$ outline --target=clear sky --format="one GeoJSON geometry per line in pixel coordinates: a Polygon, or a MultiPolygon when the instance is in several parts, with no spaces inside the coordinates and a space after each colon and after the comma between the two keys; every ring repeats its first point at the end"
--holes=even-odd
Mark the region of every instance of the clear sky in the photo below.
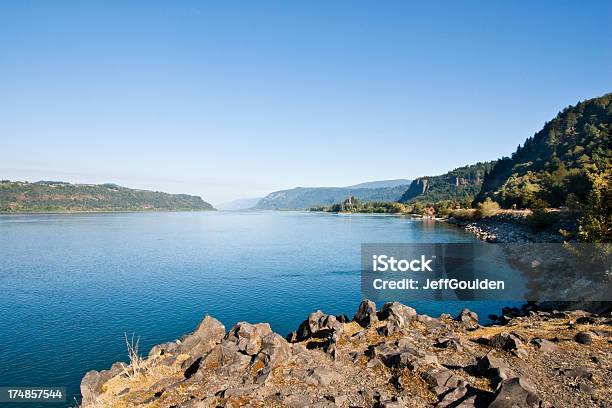
{"type": "Polygon", "coordinates": [[[0,178],[35,181],[41,179],[93,183],[112,182],[130,187],[197,194],[214,204],[236,198],[262,196],[271,191],[298,186],[339,186],[380,179],[409,178],[442,173],[457,166],[507,155],[565,106],[612,91],[612,1],[490,2],[376,2],[268,2],[108,1],[92,2],[5,1],[0,3],[0,178]]]}

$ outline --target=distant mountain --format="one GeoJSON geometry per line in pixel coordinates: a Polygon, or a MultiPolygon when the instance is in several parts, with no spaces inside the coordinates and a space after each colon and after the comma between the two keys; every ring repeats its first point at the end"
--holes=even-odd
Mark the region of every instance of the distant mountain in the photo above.
{"type": "Polygon", "coordinates": [[[332,187],[322,187],[306,188],[302,187],[286,190],[277,191],[269,194],[260,200],[254,208],[257,209],[279,209],[283,210],[296,209],[306,209],[319,206],[326,206],[338,203],[350,196],[357,198],[363,201],[369,201],[390,202],[397,201],[408,187],[408,184],[389,187],[374,188],[332,187]]]}
{"type": "Polygon", "coordinates": [[[492,161],[460,167],[442,175],[422,177],[418,178],[411,183],[408,189],[404,192],[399,201],[405,203],[419,201],[427,201],[432,203],[444,200],[462,201],[465,202],[471,201],[480,190],[486,173],[492,169],[496,161],[492,161]]]}
{"type": "Polygon", "coordinates": [[[595,174],[610,173],[612,168],[612,92],[602,96],[580,102],[563,110],[532,137],[528,138],[511,156],[499,160],[485,179],[481,191],[476,198],[477,202],[489,197],[506,207],[513,205],[520,207],[571,205],[571,202],[584,202],[592,186],[592,179],[595,174]]]}
{"type": "Polygon", "coordinates": [[[214,210],[213,206],[197,196],[182,194],[174,194],[126,188],[113,184],[72,184],[64,182],[50,181],[41,181],[33,183],[3,180],[0,183],[0,212],[57,212],[104,211],[191,211],[214,210]]]}
{"type": "Polygon", "coordinates": [[[254,207],[258,203],[261,198],[246,198],[242,199],[238,199],[230,201],[225,203],[219,204],[216,207],[220,210],[233,211],[250,209],[254,207]]]}
{"type": "Polygon", "coordinates": [[[362,183],[345,187],[343,188],[350,188],[355,189],[362,188],[366,188],[370,189],[375,188],[381,188],[392,187],[405,186],[410,184],[412,180],[404,179],[395,179],[391,180],[386,180],[367,182],[362,183]]]}

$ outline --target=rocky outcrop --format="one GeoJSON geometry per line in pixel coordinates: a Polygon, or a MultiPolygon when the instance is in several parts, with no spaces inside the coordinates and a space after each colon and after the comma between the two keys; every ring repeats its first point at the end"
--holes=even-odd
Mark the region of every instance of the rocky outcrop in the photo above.
{"type": "Polygon", "coordinates": [[[286,339],[273,332],[268,324],[239,322],[226,332],[224,325],[207,315],[194,332],[177,341],[154,346],[147,359],[138,362],[138,368],[117,363],[109,370],[88,372],[82,380],[83,407],[288,407],[552,407],[575,407],[608,406],[612,401],[612,389],[607,385],[612,363],[612,320],[609,315],[601,316],[579,312],[545,312],[530,308],[504,310],[496,325],[481,326],[475,313],[466,308],[455,317],[444,315],[438,318],[418,314],[411,307],[395,302],[384,304],[379,311],[373,302],[365,300],[360,305],[353,321],[318,311],[312,313],[286,339]]]}

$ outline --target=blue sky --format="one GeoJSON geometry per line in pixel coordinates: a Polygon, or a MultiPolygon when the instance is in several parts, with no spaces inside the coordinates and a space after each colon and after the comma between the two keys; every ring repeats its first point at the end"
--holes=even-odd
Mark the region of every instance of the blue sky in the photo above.
{"type": "Polygon", "coordinates": [[[121,2],[65,2],[19,1],[0,3],[0,178],[27,180],[51,179],[78,182],[113,182],[131,187],[197,194],[214,203],[241,197],[261,196],[274,190],[299,186],[348,185],[370,180],[414,177],[441,173],[458,166],[507,155],[565,106],[612,91],[612,2],[442,2],[432,5],[403,2],[121,2]]]}

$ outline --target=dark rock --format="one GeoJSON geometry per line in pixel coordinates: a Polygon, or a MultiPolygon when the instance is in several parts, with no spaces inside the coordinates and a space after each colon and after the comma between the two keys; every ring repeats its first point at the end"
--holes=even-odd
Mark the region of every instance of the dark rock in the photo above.
{"type": "Polygon", "coordinates": [[[199,369],[202,358],[203,357],[199,357],[193,361],[186,369],[183,374],[186,379],[188,379],[192,377],[199,369]]]}
{"type": "Polygon", "coordinates": [[[492,336],[489,340],[489,345],[499,349],[508,351],[517,350],[523,347],[523,343],[516,335],[506,332],[502,332],[492,336]]]}
{"type": "Polygon", "coordinates": [[[541,405],[541,400],[537,393],[536,388],[532,381],[525,377],[516,377],[502,381],[499,386],[493,401],[489,406],[489,408],[537,408],[541,405]]]}
{"type": "Polygon", "coordinates": [[[590,333],[586,332],[583,331],[578,333],[574,336],[574,340],[579,343],[585,345],[591,345],[592,343],[592,336],[590,333]]]}
{"type": "Polygon", "coordinates": [[[395,322],[398,326],[402,327],[406,325],[409,321],[416,317],[417,313],[415,309],[397,302],[388,302],[383,305],[380,312],[378,314],[378,320],[389,320],[395,322]]]}
{"type": "Polygon", "coordinates": [[[461,312],[456,318],[455,320],[461,323],[462,326],[467,330],[475,330],[479,327],[478,322],[478,315],[474,312],[473,312],[466,308],[464,308],[461,312]]]}
{"type": "Polygon", "coordinates": [[[443,367],[435,367],[425,371],[421,373],[421,377],[431,388],[438,387],[446,387],[451,388],[457,386],[459,381],[452,371],[447,369],[443,367]]]}
{"type": "Polygon", "coordinates": [[[516,376],[516,375],[507,365],[502,359],[495,357],[491,352],[477,360],[476,369],[477,373],[490,379],[493,384],[497,384],[503,381],[516,376]]]}
{"type": "Polygon", "coordinates": [[[336,320],[341,323],[349,323],[350,321],[350,320],[346,314],[336,315],[336,320]]]}
{"type": "Polygon", "coordinates": [[[439,402],[436,406],[438,408],[444,408],[450,405],[455,405],[455,403],[464,397],[468,392],[467,384],[465,382],[461,382],[457,387],[450,390],[441,396],[442,397],[439,402]]]}
{"type": "Polygon", "coordinates": [[[589,316],[583,316],[576,319],[575,323],[578,324],[590,324],[588,325],[596,324],[596,320],[593,317],[589,316]]]}
{"type": "Polygon", "coordinates": [[[312,338],[323,338],[330,337],[337,339],[340,335],[343,329],[342,323],[338,321],[336,317],[331,315],[328,315],[320,311],[317,311],[310,314],[307,319],[300,324],[297,331],[295,341],[303,341],[312,338]]]}
{"type": "Polygon", "coordinates": [[[460,339],[455,337],[443,337],[437,339],[435,346],[441,348],[448,348],[452,349],[456,351],[462,351],[463,349],[460,339]]]}
{"type": "Polygon", "coordinates": [[[352,319],[363,327],[368,327],[372,324],[377,322],[378,320],[376,311],[376,307],[375,303],[369,300],[363,300],[360,304],[357,312],[352,319]]]}

